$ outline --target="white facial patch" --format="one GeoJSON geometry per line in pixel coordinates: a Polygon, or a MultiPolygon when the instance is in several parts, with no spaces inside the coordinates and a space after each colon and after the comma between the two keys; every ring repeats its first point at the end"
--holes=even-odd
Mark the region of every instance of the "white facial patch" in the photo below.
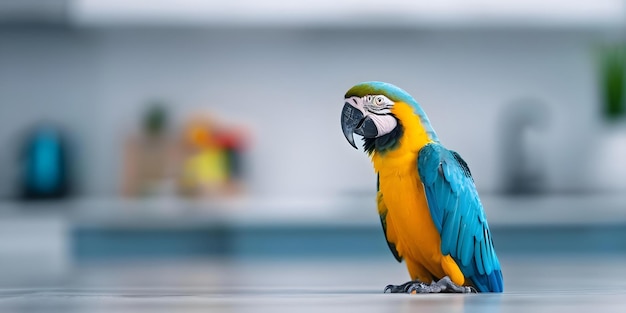
{"type": "Polygon", "coordinates": [[[374,123],[378,131],[377,137],[383,136],[391,132],[398,124],[396,118],[391,115],[391,109],[395,103],[388,98],[382,95],[369,95],[362,97],[354,97],[346,98],[345,101],[363,113],[365,117],[369,117],[374,123]]]}
{"type": "Polygon", "coordinates": [[[395,103],[383,95],[377,95],[373,96],[369,95],[363,98],[364,108],[369,111],[375,113],[390,113],[390,109],[395,103]]]}
{"type": "Polygon", "coordinates": [[[397,126],[397,119],[391,115],[391,109],[395,103],[384,95],[369,95],[362,98],[364,108],[367,112],[366,115],[372,120],[378,129],[378,133],[377,137],[380,137],[389,133],[397,126]]]}
{"type": "Polygon", "coordinates": [[[396,118],[391,115],[384,115],[368,114],[369,118],[373,121],[376,126],[378,130],[378,135],[375,137],[380,137],[389,133],[397,126],[397,122],[396,118]]]}

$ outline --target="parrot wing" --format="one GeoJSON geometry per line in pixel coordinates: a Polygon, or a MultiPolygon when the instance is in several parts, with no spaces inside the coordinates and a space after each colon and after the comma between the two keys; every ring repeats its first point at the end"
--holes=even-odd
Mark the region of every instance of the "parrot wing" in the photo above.
{"type": "Polygon", "coordinates": [[[448,150],[439,144],[432,144],[425,145],[420,151],[418,157],[418,171],[424,187],[431,216],[441,237],[441,250],[444,255],[448,254],[454,259],[466,278],[471,279],[477,289],[482,292],[501,292],[503,288],[503,280],[499,262],[494,249],[491,235],[485,215],[468,166],[458,153],[448,150]]]}
{"type": "Polygon", "coordinates": [[[387,215],[388,210],[384,202],[382,193],[379,189],[379,177],[377,183],[377,190],[378,188],[377,197],[377,202],[378,210],[382,226],[388,246],[397,261],[401,263],[402,258],[396,248],[396,241],[397,243],[396,232],[392,220],[387,215]]]}

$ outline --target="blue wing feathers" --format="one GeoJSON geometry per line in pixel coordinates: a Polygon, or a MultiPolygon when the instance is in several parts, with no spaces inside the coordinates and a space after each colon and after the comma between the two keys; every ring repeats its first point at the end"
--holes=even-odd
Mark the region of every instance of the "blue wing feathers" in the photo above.
{"type": "Polygon", "coordinates": [[[418,171],[425,190],[430,212],[436,227],[441,236],[441,249],[443,254],[450,254],[455,260],[466,277],[470,279],[477,289],[482,292],[501,292],[503,286],[500,265],[494,250],[491,236],[481,203],[468,167],[458,153],[446,149],[439,144],[435,143],[424,146],[420,151],[418,158],[418,171]]]}
{"type": "MultiPolygon", "coordinates": [[[[474,249],[474,239],[472,238],[463,238],[461,251],[459,251],[459,255],[461,256],[461,264],[465,266],[469,266],[471,259],[472,261],[472,253],[474,249]]],[[[471,230],[466,230],[466,233],[470,235],[467,236],[471,236],[471,230]]]]}
{"type": "Polygon", "coordinates": [[[463,254],[463,245],[465,244],[466,238],[465,238],[468,234],[467,225],[463,219],[463,215],[461,215],[461,218],[459,222],[460,227],[459,228],[459,233],[457,243],[456,255],[460,257],[457,258],[461,261],[461,265],[462,265],[466,264],[465,259],[469,257],[463,254]]]}
{"type": "Polygon", "coordinates": [[[460,226],[458,222],[458,211],[454,211],[449,213],[447,221],[452,221],[451,223],[446,225],[446,227],[442,227],[443,234],[442,235],[442,252],[445,254],[450,253],[448,254],[453,254],[453,249],[456,245],[460,226]]]}
{"type": "Polygon", "coordinates": [[[491,285],[495,287],[494,289],[499,290],[501,293],[503,290],[503,280],[502,273],[500,269],[496,270],[489,276],[488,275],[491,285]]]}
{"type": "MultiPolygon", "coordinates": [[[[441,224],[444,219],[444,214],[448,213],[443,211],[438,211],[436,212],[432,212],[435,225],[437,229],[440,234],[442,233],[442,224],[441,224]]],[[[435,198],[433,194],[434,191],[432,189],[428,189],[427,188],[426,193],[427,200],[429,207],[432,207],[437,205],[437,203],[435,203],[435,198]]]]}
{"type": "Polygon", "coordinates": [[[488,248],[487,243],[488,242],[485,241],[481,242],[481,249],[483,264],[486,273],[488,274],[492,272],[493,271],[491,259],[492,257],[490,253],[489,252],[490,249],[488,248]]]}
{"type": "Polygon", "coordinates": [[[474,253],[475,261],[475,266],[477,270],[480,275],[486,275],[482,259],[482,241],[477,241],[475,244],[475,249],[474,253]]]}

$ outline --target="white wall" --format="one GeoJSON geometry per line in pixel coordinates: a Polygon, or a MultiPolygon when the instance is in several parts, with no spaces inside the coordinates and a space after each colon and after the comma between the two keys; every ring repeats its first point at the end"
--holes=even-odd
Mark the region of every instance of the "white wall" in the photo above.
{"type": "MultiPolygon", "coordinates": [[[[376,30],[319,29],[315,30],[176,29],[40,30],[9,29],[0,31],[0,160],[6,160],[15,133],[36,119],[47,118],[62,121],[74,132],[81,156],[80,167],[83,193],[90,195],[109,195],[117,193],[122,135],[132,127],[147,100],[158,97],[170,100],[176,107],[178,119],[202,106],[239,121],[250,122],[255,144],[250,154],[251,186],[254,192],[267,195],[328,196],[349,191],[374,190],[375,178],[366,156],[352,149],[341,135],[339,120],[343,93],[355,83],[366,80],[390,81],[412,93],[428,114],[443,143],[461,153],[469,163],[480,190],[498,191],[501,180],[499,174],[498,120],[506,104],[520,97],[534,97],[544,100],[552,110],[552,122],[540,146],[550,147],[544,157],[551,190],[568,190],[589,187],[590,183],[586,181],[589,145],[582,144],[595,137],[598,105],[592,50],[598,34],[579,30],[400,30],[396,29],[376,30]]],[[[0,194],[6,194],[10,184],[0,176],[0,194]]],[[[4,161],[0,171],[7,174],[11,169],[4,161]]]]}

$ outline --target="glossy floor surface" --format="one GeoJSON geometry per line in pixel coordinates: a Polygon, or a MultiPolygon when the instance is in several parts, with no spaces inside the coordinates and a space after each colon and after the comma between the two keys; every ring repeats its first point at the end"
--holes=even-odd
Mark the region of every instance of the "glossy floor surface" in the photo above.
{"type": "Polygon", "coordinates": [[[5,312],[419,312],[626,312],[626,258],[622,256],[572,257],[559,256],[543,258],[513,257],[501,257],[505,276],[505,294],[441,295],[414,295],[382,294],[385,284],[402,282],[407,279],[403,265],[387,260],[256,261],[136,262],[96,264],[72,269],[53,282],[38,282],[35,278],[18,280],[10,284],[5,281],[0,291],[0,311],[5,312]]]}

